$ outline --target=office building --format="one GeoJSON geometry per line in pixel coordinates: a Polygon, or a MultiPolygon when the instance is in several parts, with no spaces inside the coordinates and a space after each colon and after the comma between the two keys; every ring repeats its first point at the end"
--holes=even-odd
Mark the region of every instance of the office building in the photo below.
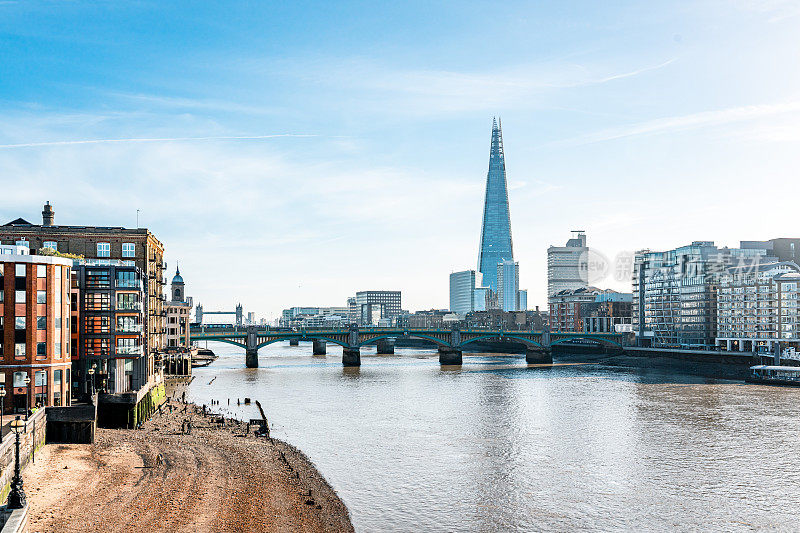
{"type": "Polygon", "coordinates": [[[0,250],[0,362],[0,383],[7,395],[2,399],[5,412],[23,412],[37,406],[65,406],[71,404],[71,367],[72,363],[70,323],[71,259],[31,255],[26,246],[2,246],[0,250]]]}
{"type": "Polygon", "coordinates": [[[164,274],[165,264],[163,260],[164,246],[149,230],[143,228],[55,225],[55,211],[48,201],[42,212],[42,225],[33,224],[21,218],[0,226],[0,244],[13,244],[20,240],[26,242],[32,253],[46,253],[73,254],[86,259],[132,261],[143,273],[148,295],[148,357],[149,375],[155,372],[158,353],[164,345],[164,297],[161,290],[165,283],[164,274]]]}
{"type": "Polygon", "coordinates": [[[489,164],[487,176],[482,228],[478,262],[478,270],[482,276],[482,285],[496,292],[498,288],[497,277],[497,265],[507,260],[513,261],[513,249],[510,224],[510,215],[501,125],[494,118],[492,129],[489,164]]]}
{"type": "Polygon", "coordinates": [[[355,300],[351,303],[348,299],[348,313],[353,312],[357,319],[358,325],[377,325],[381,319],[387,319],[392,320],[401,314],[401,291],[361,291],[356,293],[355,300]]]}
{"type": "Polygon", "coordinates": [[[450,309],[453,313],[464,315],[475,310],[476,271],[471,270],[466,271],[450,273],[450,309]]]}
{"type": "Polygon", "coordinates": [[[527,298],[527,290],[522,289],[518,291],[518,301],[519,303],[518,310],[523,311],[528,311],[527,298]]]}
{"type": "Polygon", "coordinates": [[[498,264],[496,268],[498,305],[503,311],[519,311],[519,263],[509,260],[505,260],[498,264]]]}
{"type": "Polygon", "coordinates": [[[739,265],[730,267],[720,275],[717,308],[717,330],[716,345],[724,349],[743,351],[772,351],[774,343],[781,341],[783,349],[790,349],[796,355],[800,347],[800,317],[798,313],[798,297],[800,285],[800,268],[796,263],[787,261],[750,265],[739,265]]]}
{"type": "Polygon", "coordinates": [[[586,233],[580,230],[574,230],[572,236],[563,247],[551,246],[547,250],[548,298],[562,291],[569,291],[588,287],[587,264],[588,248],[586,244],[586,233]]]}

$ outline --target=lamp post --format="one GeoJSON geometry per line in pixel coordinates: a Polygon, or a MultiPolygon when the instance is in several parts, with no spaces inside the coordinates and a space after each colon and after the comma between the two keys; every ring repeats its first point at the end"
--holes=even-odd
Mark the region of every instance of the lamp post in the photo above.
{"type": "Polygon", "coordinates": [[[20,474],[20,433],[24,431],[25,427],[25,422],[21,418],[18,414],[10,425],[15,434],[15,464],[14,475],[11,482],[7,505],[7,509],[23,509],[26,505],[26,497],[23,488],[23,481],[20,474]]]}
{"type": "Polygon", "coordinates": [[[29,406],[30,394],[29,389],[31,381],[30,377],[26,375],[24,379],[25,389],[25,420],[28,420],[29,406]]]}
{"type": "Polygon", "coordinates": [[[94,377],[96,366],[96,364],[93,364],[92,367],[87,370],[87,374],[88,374],[91,387],[90,388],[90,397],[94,396],[94,377]]]}
{"type": "Polygon", "coordinates": [[[3,436],[2,433],[2,429],[4,425],[3,423],[4,407],[4,400],[7,393],[4,386],[0,390],[0,442],[3,436]]]}

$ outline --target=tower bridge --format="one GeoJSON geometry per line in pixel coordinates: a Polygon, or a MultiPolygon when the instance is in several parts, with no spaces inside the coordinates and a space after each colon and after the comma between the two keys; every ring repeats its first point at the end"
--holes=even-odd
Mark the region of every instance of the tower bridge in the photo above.
{"type": "Polygon", "coordinates": [[[258,368],[258,349],[276,342],[286,341],[295,344],[302,340],[313,342],[313,355],[325,355],[327,343],[339,344],[343,350],[343,366],[360,366],[360,348],[375,344],[379,354],[393,354],[396,338],[428,340],[438,347],[439,359],[442,365],[462,365],[462,352],[474,342],[512,342],[524,345],[526,349],[526,362],[531,363],[552,363],[551,346],[572,341],[588,341],[619,349],[623,347],[624,334],[614,333],[587,333],[536,331],[511,331],[484,329],[456,330],[400,328],[361,328],[354,326],[347,328],[321,328],[294,330],[278,330],[265,327],[250,326],[246,327],[228,327],[193,325],[189,334],[192,341],[214,341],[228,343],[245,349],[245,361],[248,368],[258,368]]]}

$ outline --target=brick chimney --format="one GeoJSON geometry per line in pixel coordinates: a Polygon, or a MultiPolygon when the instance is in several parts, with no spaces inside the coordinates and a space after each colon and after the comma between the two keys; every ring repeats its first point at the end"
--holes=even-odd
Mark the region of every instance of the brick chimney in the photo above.
{"type": "Polygon", "coordinates": [[[43,221],[43,226],[52,226],[54,221],[54,212],[48,200],[44,206],[42,213],[43,221]]]}

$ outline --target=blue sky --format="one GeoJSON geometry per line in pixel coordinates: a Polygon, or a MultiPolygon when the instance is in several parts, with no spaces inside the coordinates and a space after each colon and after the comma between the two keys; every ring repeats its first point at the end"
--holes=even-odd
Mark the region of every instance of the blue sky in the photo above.
{"type": "MultiPolygon", "coordinates": [[[[165,244],[171,269],[178,259],[190,293],[208,308],[231,307],[238,301],[262,317],[293,305],[340,305],[358,289],[400,289],[408,310],[448,306],[448,273],[476,266],[492,115],[502,116],[511,200],[512,229],[522,288],[529,288],[529,305],[545,305],[546,246],[565,242],[571,229],[586,229],[590,244],[609,258],[643,248],[662,249],[701,239],[735,246],[738,240],[798,236],[797,181],[800,151],[800,6],[779,0],[668,2],[152,2],[0,0],[0,220],[38,219],[45,199],[53,202],[59,223],[134,226],[137,207],[142,220],[165,244]]],[[[597,284],[627,290],[630,283],[610,277],[597,284]]]]}

